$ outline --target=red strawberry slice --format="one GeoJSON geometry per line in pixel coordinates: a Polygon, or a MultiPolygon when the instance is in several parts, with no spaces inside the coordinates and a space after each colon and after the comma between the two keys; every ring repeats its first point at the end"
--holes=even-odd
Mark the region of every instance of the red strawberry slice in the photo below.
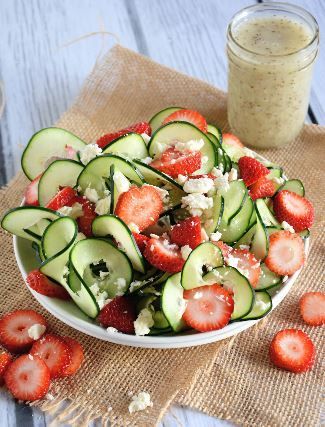
{"type": "Polygon", "coordinates": [[[124,296],[120,296],[115,298],[103,307],[98,317],[99,323],[106,328],[111,327],[115,328],[119,331],[128,334],[134,334],[134,322],[136,319],[136,314],[135,305],[133,301],[129,298],[124,296]]]}
{"type": "Polygon", "coordinates": [[[68,344],[60,337],[56,335],[52,334],[47,334],[39,340],[34,343],[30,351],[30,355],[40,357],[46,364],[50,371],[51,377],[52,378],[62,377],[65,369],[70,363],[70,352],[68,344]]]}
{"type": "Polygon", "coordinates": [[[278,192],[274,198],[273,206],[275,214],[277,218],[280,222],[285,221],[291,225],[295,230],[297,232],[303,231],[304,229],[309,228],[313,225],[314,219],[314,209],[312,203],[307,199],[295,193],[285,190],[281,190],[283,191],[278,192]]]}
{"type": "Polygon", "coordinates": [[[240,140],[239,139],[239,138],[234,135],[230,133],[226,133],[222,135],[222,143],[227,145],[239,148],[243,148],[244,146],[240,140]]]}
{"type": "Polygon", "coordinates": [[[141,253],[143,253],[147,244],[150,239],[150,238],[142,234],[136,233],[132,232],[134,233],[132,233],[138,247],[141,253]]]}
{"type": "Polygon", "coordinates": [[[71,187],[65,187],[59,191],[50,201],[46,206],[48,209],[57,210],[63,207],[64,206],[70,206],[75,202],[76,194],[75,190],[71,187]]]}
{"type": "Polygon", "coordinates": [[[185,152],[181,152],[172,147],[166,150],[159,159],[157,159],[150,163],[150,166],[155,168],[168,175],[174,178],[178,178],[178,175],[182,175],[187,176],[192,174],[200,168],[202,163],[201,157],[201,153],[199,151],[185,152]]]}
{"type": "Polygon", "coordinates": [[[182,257],[181,252],[177,245],[171,243],[166,239],[162,237],[158,239],[156,238],[151,238],[148,242],[145,249],[144,254],[145,257],[150,264],[158,269],[166,272],[175,273],[181,271],[185,261],[182,257]]]}
{"type": "Polygon", "coordinates": [[[8,353],[4,351],[2,352],[0,352],[0,385],[1,387],[4,383],[4,374],[6,370],[12,361],[12,356],[8,353]]]}
{"type": "Polygon", "coordinates": [[[32,310],[18,310],[5,314],[0,320],[0,344],[13,353],[20,353],[28,350],[34,342],[34,338],[30,337],[28,332],[29,328],[36,324],[46,326],[46,321],[44,317],[32,310]]]}
{"type": "Polygon", "coordinates": [[[149,123],[145,122],[139,122],[128,127],[114,132],[112,133],[106,134],[99,138],[96,143],[100,148],[104,148],[114,140],[122,136],[132,132],[134,133],[141,134],[145,133],[149,136],[151,136],[151,128],[149,123]]]}
{"type": "Polygon", "coordinates": [[[276,184],[272,181],[263,176],[262,178],[261,178],[250,187],[249,192],[250,197],[254,200],[261,198],[271,197],[275,194],[276,190],[276,184]]]}
{"type": "Polygon", "coordinates": [[[301,298],[299,303],[301,316],[306,323],[312,326],[320,326],[325,324],[325,293],[321,292],[306,292],[301,298]]]}
{"type": "Polygon", "coordinates": [[[192,179],[207,178],[213,179],[217,178],[211,173],[207,173],[209,174],[195,175],[191,175],[187,178],[192,179]]]}
{"type": "Polygon", "coordinates": [[[60,285],[53,282],[46,276],[37,269],[30,272],[27,277],[26,281],[30,288],[41,294],[49,297],[62,299],[65,300],[70,299],[70,296],[66,290],[60,285]]]}
{"type": "Polygon", "coordinates": [[[222,253],[224,259],[225,261],[231,252],[232,252],[233,248],[225,243],[219,240],[219,241],[214,242],[213,240],[212,243],[219,247],[222,253]]]}
{"type": "Polygon", "coordinates": [[[50,372],[43,360],[38,357],[33,357],[30,355],[22,355],[10,364],[4,375],[5,383],[8,389],[16,399],[27,401],[34,401],[43,398],[49,390],[50,384],[50,372]]]}
{"type": "Polygon", "coordinates": [[[139,228],[140,232],[157,222],[161,213],[163,212],[163,202],[160,193],[153,186],[142,186],[141,188],[135,187],[131,187],[128,191],[123,193],[119,196],[115,211],[115,214],[121,218],[127,225],[134,224],[139,228]]]}
{"type": "Polygon", "coordinates": [[[183,296],[187,303],[183,318],[188,325],[198,331],[204,332],[221,329],[229,323],[234,307],[234,302],[231,294],[221,286],[217,284],[214,284],[195,288],[191,290],[185,290],[183,296]]]}
{"type": "Polygon", "coordinates": [[[239,159],[238,164],[240,172],[240,175],[244,182],[247,187],[252,185],[264,176],[269,174],[269,171],[262,163],[255,159],[247,156],[244,156],[239,159]]]}
{"type": "Polygon", "coordinates": [[[201,130],[202,132],[207,133],[207,124],[206,120],[201,114],[196,111],[187,109],[182,109],[184,110],[180,110],[176,111],[168,116],[163,122],[163,124],[166,124],[170,122],[179,121],[183,121],[188,122],[192,124],[201,130]]]}
{"type": "Polygon", "coordinates": [[[276,334],[271,343],[269,351],[271,361],[278,367],[295,373],[305,372],[311,369],[314,363],[315,357],[315,349],[313,343],[307,334],[300,330],[292,329],[285,329],[276,334]]]}
{"type": "Polygon", "coordinates": [[[227,264],[231,265],[239,270],[249,281],[253,287],[256,287],[260,277],[261,273],[261,269],[259,261],[255,257],[249,250],[243,249],[234,249],[225,259],[227,264]]]}
{"type": "Polygon", "coordinates": [[[92,235],[92,223],[94,219],[95,219],[97,215],[95,211],[95,204],[86,199],[82,197],[77,197],[74,202],[80,203],[82,205],[83,215],[83,216],[77,218],[78,227],[80,232],[81,232],[87,237],[93,236],[92,235]]]}
{"type": "Polygon", "coordinates": [[[61,376],[71,376],[75,374],[80,368],[83,362],[84,358],[84,352],[83,348],[79,342],[71,338],[67,337],[63,337],[64,342],[68,345],[69,349],[69,364],[65,367],[63,368],[61,376]]]}
{"type": "Polygon", "coordinates": [[[272,271],[279,275],[291,275],[298,270],[304,263],[305,258],[303,241],[299,235],[283,230],[284,231],[279,231],[271,235],[269,239],[269,250],[265,262],[266,266],[272,271]]]}
{"type": "Polygon", "coordinates": [[[38,197],[38,187],[40,179],[42,175],[43,174],[39,174],[34,180],[29,183],[25,190],[24,196],[25,200],[25,205],[38,206],[39,206],[38,197]]]}
{"type": "Polygon", "coordinates": [[[171,228],[171,232],[170,236],[171,238],[171,242],[177,244],[178,246],[182,246],[189,245],[193,250],[197,246],[202,242],[201,231],[201,222],[199,217],[190,217],[178,223],[171,228]]]}

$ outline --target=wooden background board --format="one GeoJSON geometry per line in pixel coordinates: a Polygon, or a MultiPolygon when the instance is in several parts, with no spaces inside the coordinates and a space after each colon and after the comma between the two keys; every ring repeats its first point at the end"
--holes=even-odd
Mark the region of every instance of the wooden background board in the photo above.
{"type": "MultiPolygon", "coordinates": [[[[29,138],[35,131],[54,123],[78,93],[85,78],[91,70],[100,52],[114,44],[113,37],[92,36],[64,48],[64,44],[85,34],[102,30],[110,31],[118,36],[121,44],[150,57],[160,63],[204,80],[225,90],[227,86],[227,65],[225,47],[227,25],[235,12],[255,2],[245,0],[56,0],[0,0],[0,78],[5,86],[6,106],[0,121],[0,185],[7,183],[20,168],[20,155],[29,138]]],[[[0,394],[0,427],[7,427],[44,427],[49,420],[43,414],[26,406],[17,404],[1,389],[0,394]]],[[[325,38],[321,40],[320,54],[316,64],[312,88],[308,121],[325,125],[325,82],[324,78],[325,60],[325,38]]],[[[184,408],[172,407],[161,425],[175,427],[180,424],[190,427],[226,426],[230,424],[184,408]]],[[[325,2],[321,0],[298,0],[290,2],[302,6],[309,10],[318,20],[321,30],[325,30],[325,2]]]]}

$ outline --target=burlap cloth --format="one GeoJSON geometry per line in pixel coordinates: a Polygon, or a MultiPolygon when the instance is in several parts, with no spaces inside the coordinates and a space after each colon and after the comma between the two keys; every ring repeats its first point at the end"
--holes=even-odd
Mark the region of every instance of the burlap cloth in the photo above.
{"type": "MultiPolygon", "coordinates": [[[[156,350],[129,348],[104,342],[77,332],[43,310],[26,288],[18,270],[12,249],[12,237],[1,230],[0,282],[1,288],[0,313],[19,308],[33,308],[47,315],[51,331],[76,337],[85,347],[86,361],[79,373],[71,379],[56,381],[50,390],[56,399],[36,403],[40,408],[53,414],[56,421],[82,425],[97,417],[101,417],[103,425],[109,420],[112,425],[153,426],[160,420],[171,402],[176,402],[197,408],[217,417],[228,419],[242,426],[315,426],[320,424],[321,385],[325,382],[321,370],[322,328],[309,328],[301,321],[297,303],[303,291],[320,289],[324,264],[322,241],[322,204],[324,197],[322,174],[324,166],[325,128],[318,126],[305,126],[300,138],[281,151],[268,150],[263,154],[284,167],[289,176],[302,178],[316,210],[316,224],[313,229],[311,250],[308,263],[289,295],[267,319],[233,339],[201,347],[175,350],[156,350]],[[315,367],[308,374],[296,375],[275,369],[270,363],[268,357],[269,342],[276,331],[286,327],[298,327],[309,333],[317,348],[318,355],[315,367]],[[145,390],[152,394],[153,408],[132,415],[128,413],[129,394],[145,390]],[[62,412],[61,401],[69,399],[71,404],[62,412]]],[[[169,105],[179,105],[198,110],[210,121],[227,130],[226,113],[226,95],[212,86],[159,65],[127,49],[116,46],[105,57],[88,78],[79,97],[57,124],[75,133],[88,142],[104,133],[137,121],[150,119],[152,114],[169,105]]],[[[20,173],[0,194],[0,213],[20,203],[26,180],[20,173]]]]}

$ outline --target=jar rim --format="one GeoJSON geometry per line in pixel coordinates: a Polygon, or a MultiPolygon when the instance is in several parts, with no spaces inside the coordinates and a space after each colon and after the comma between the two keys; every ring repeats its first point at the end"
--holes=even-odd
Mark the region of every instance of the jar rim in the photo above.
{"type": "Polygon", "coordinates": [[[234,21],[242,15],[246,15],[251,11],[269,10],[286,11],[290,12],[295,13],[306,20],[309,18],[312,24],[313,28],[313,36],[311,40],[304,46],[292,52],[283,54],[279,54],[271,55],[272,58],[282,58],[295,55],[299,53],[303,52],[307,50],[317,41],[317,45],[318,47],[319,33],[319,26],[317,21],[315,17],[308,11],[302,7],[296,5],[283,2],[266,2],[249,6],[242,9],[234,15],[228,25],[227,32],[228,40],[231,40],[237,47],[250,54],[261,57],[270,57],[270,55],[252,50],[245,47],[236,40],[233,34],[232,28],[234,21]]]}

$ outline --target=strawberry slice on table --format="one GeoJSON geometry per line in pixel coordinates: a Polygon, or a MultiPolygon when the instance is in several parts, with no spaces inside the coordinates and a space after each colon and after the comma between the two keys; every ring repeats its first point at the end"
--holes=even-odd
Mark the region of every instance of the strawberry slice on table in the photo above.
{"type": "Polygon", "coordinates": [[[261,178],[269,174],[269,170],[260,162],[256,159],[248,156],[244,156],[239,159],[238,164],[240,172],[240,175],[244,182],[247,187],[248,187],[257,182],[261,178]]]}
{"type": "Polygon", "coordinates": [[[134,334],[134,322],[136,319],[136,314],[135,305],[133,301],[129,298],[124,296],[116,297],[103,307],[98,317],[99,323],[106,328],[108,327],[112,327],[123,333],[130,334],[134,334]]]}
{"type": "Polygon", "coordinates": [[[92,224],[93,220],[97,217],[97,215],[95,211],[95,204],[86,199],[82,197],[77,197],[74,201],[73,203],[77,202],[81,204],[82,206],[83,214],[82,216],[77,218],[78,227],[80,232],[81,232],[87,237],[93,236],[92,235],[92,224]]]}
{"type": "Polygon", "coordinates": [[[272,271],[279,275],[291,275],[302,267],[305,259],[303,239],[299,235],[285,230],[281,230],[272,234],[269,238],[269,250],[265,262],[266,266],[272,271]]]}
{"type": "Polygon", "coordinates": [[[46,364],[50,371],[51,378],[62,377],[64,371],[70,362],[70,350],[68,345],[63,338],[53,334],[46,334],[39,340],[34,343],[30,351],[30,355],[40,357],[46,364]]]}
{"type": "Polygon", "coordinates": [[[196,111],[187,109],[182,109],[184,110],[178,110],[166,117],[164,121],[163,120],[163,125],[168,123],[170,122],[179,121],[183,121],[188,122],[192,124],[202,131],[202,132],[207,133],[207,124],[206,120],[201,114],[196,111]]]}
{"type": "Polygon", "coordinates": [[[65,367],[64,367],[62,371],[61,376],[71,376],[75,374],[80,368],[83,362],[84,358],[84,351],[82,345],[76,340],[69,337],[63,337],[64,342],[68,345],[69,351],[69,364],[65,367]]]}
{"type": "Polygon", "coordinates": [[[301,298],[299,304],[300,308],[300,312],[303,319],[308,325],[315,326],[320,326],[325,324],[325,293],[321,292],[306,292],[301,298]]]}
{"type": "Polygon", "coordinates": [[[138,247],[141,253],[143,253],[147,244],[150,239],[148,236],[142,234],[136,233],[132,232],[134,233],[132,233],[138,247]]]}
{"type": "Polygon", "coordinates": [[[183,246],[188,245],[193,249],[199,245],[202,241],[201,232],[201,222],[199,217],[190,217],[172,226],[170,236],[172,242],[179,246],[183,246]]]}
{"type": "Polygon", "coordinates": [[[259,261],[255,257],[249,250],[243,249],[233,249],[230,254],[224,258],[227,264],[236,268],[248,279],[252,287],[256,287],[260,277],[261,273],[261,269],[259,261]]]}
{"type": "Polygon", "coordinates": [[[150,166],[155,168],[160,171],[167,174],[172,177],[176,178],[180,175],[187,176],[192,174],[196,171],[201,168],[202,161],[202,157],[200,151],[195,151],[181,152],[172,147],[162,153],[161,157],[151,162],[150,166]]]}
{"type": "Polygon", "coordinates": [[[24,196],[25,200],[25,205],[34,206],[39,206],[38,197],[38,187],[40,179],[42,175],[43,174],[40,174],[33,180],[29,183],[25,190],[24,196]]]}
{"type": "Polygon", "coordinates": [[[189,326],[198,331],[204,332],[221,329],[229,323],[234,307],[234,301],[232,296],[228,291],[218,284],[214,284],[196,288],[189,290],[185,290],[183,296],[187,302],[185,311],[183,315],[183,319],[189,326]]]}
{"type": "Polygon", "coordinates": [[[27,277],[26,281],[30,288],[41,294],[49,297],[62,299],[65,300],[70,299],[70,296],[66,290],[60,285],[53,282],[46,276],[37,269],[30,272],[27,277]]]}
{"type": "Polygon", "coordinates": [[[4,374],[6,370],[12,361],[13,360],[11,355],[8,353],[4,351],[0,352],[0,385],[1,387],[4,383],[4,374]]]}
{"type": "Polygon", "coordinates": [[[273,207],[276,217],[280,222],[285,221],[291,225],[295,230],[297,232],[303,231],[305,229],[311,227],[314,221],[314,209],[312,203],[307,199],[293,192],[284,190],[278,192],[274,198],[273,207]]]}
{"type": "Polygon", "coordinates": [[[149,123],[147,122],[139,122],[128,127],[108,134],[106,134],[99,138],[96,143],[100,148],[104,148],[114,140],[120,137],[129,133],[146,134],[151,137],[151,128],[149,123]]]}
{"type": "Polygon", "coordinates": [[[77,195],[74,189],[73,188],[68,186],[69,187],[65,187],[58,192],[50,201],[46,206],[46,208],[54,210],[58,210],[64,206],[71,206],[75,201],[77,195]]]}
{"type": "Polygon", "coordinates": [[[185,261],[182,257],[181,252],[177,245],[171,244],[168,240],[163,237],[159,238],[151,238],[148,242],[145,249],[144,254],[145,257],[150,264],[158,269],[166,272],[175,273],[181,271],[185,261]]]}
{"type": "Polygon", "coordinates": [[[50,371],[42,359],[38,357],[34,357],[30,355],[22,355],[10,364],[4,375],[5,383],[8,389],[16,399],[27,401],[34,401],[43,398],[49,390],[50,384],[50,371]]]}
{"type": "Polygon", "coordinates": [[[276,186],[274,182],[270,180],[263,176],[264,177],[260,178],[257,182],[250,186],[249,190],[249,194],[252,200],[256,200],[260,198],[272,197],[275,194],[276,190],[276,186]]]}
{"type": "Polygon", "coordinates": [[[28,350],[34,342],[34,339],[28,333],[29,328],[35,325],[41,325],[46,327],[46,321],[44,317],[32,310],[18,310],[5,314],[0,320],[0,344],[13,353],[20,353],[28,350]]]}
{"type": "Polygon", "coordinates": [[[127,192],[122,193],[119,197],[116,205],[115,214],[121,218],[127,225],[134,224],[138,227],[140,232],[157,222],[161,213],[162,213],[164,208],[161,196],[158,190],[151,186],[143,186],[139,188],[135,186],[130,188],[127,192]]]}
{"type": "Polygon", "coordinates": [[[292,329],[284,329],[286,330],[279,331],[272,340],[269,351],[270,358],[274,365],[280,368],[296,373],[305,372],[312,368],[315,358],[315,349],[313,343],[307,334],[300,330],[292,329]]]}
{"type": "Polygon", "coordinates": [[[222,143],[227,145],[239,148],[243,148],[244,146],[240,140],[239,139],[239,138],[234,135],[230,133],[226,133],[222,135],[222,143]]]}

